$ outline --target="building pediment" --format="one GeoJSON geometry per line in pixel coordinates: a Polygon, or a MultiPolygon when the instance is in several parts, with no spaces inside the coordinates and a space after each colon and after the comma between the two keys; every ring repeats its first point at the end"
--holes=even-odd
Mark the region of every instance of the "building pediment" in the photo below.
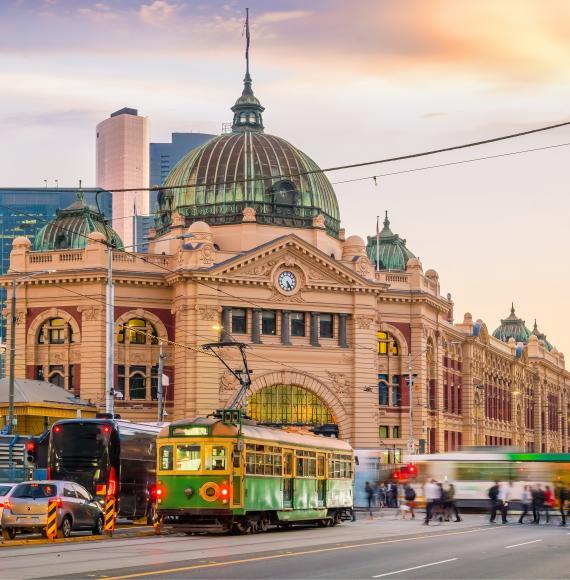
{"type": "Polygon", "coordinates": [[[327,255],[293,234],[278,239],[253,249],[246,253],[226,261],[209,269],[209,274],[219,279],[228,279],[262,283],[275,283],[279,273],[289,270],[301,276],[304,289],[330,287],[348,289],[356,289],[376,291],[386,289],[389,285],[373,283],[358,274],[347,265],[327,255]]]}

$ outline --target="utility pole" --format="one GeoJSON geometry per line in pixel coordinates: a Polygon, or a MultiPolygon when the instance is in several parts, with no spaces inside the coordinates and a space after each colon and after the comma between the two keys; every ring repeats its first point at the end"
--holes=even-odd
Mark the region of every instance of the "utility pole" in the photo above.
{"type": "Polygon", "coordinates": [[[158,420],[161,424],[164,419],[164,394],[163,381],[164,363],[163,342],[161,339],[160,344],[159,360],[158,369],[158,393],[157,391],[158,399],[158,420]]]}
{"type": "Polygon", "coordinates": [[[113,257],[112,246],[108,243],[108,278],[106,296],[106,375],[105,379],[106,383],[105,397],[106,403],[106,412],[114,417],[114,291],[112,270],[113,268],[113,257]]]}
{"type": "MultiPolygon", "coordinates": [[[[12,283],[11,312],[10,343],[9,362],[9,416],[8,433],[12,435],[14,426],[15,414],[14,404],[15,390],[15,351],[16,329],[16,298],[17,280],[15,277],[12,283]]],[[[12,447],[10,447],[9,460],[9,468],[12,469],[12,447]]]]}
{"type": "Polygon", "coordinates": [[[408,354],[408,375],[409,407],[409,431],[408,448],[408,452],[413,455],[415,452],[415,442],[413,432],[413,385],[412,362],[412,355],[410,351],[408,354]]]}

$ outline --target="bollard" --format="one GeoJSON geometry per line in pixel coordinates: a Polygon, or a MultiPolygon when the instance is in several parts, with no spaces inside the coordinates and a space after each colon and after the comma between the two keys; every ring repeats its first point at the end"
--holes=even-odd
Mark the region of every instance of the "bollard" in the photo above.
{"type": "Polygon", "coordinates": [[[106,498],[104,514],[104,531],[108,533],[111,537],[115,528],[116,510],[116,504],[115,499],[112,495],[106,498]]]}
{"type": "Polygon", "coordinates": [[[158,512],[158,508],[156,504],[153,504],[152,520],[155,534],[158,535],[161,533],[161,519],[158,512]]]}
{"type": "Polygon", "coordinates": [[[55,499],[50,499],[48,502],[47,514],[46,529],[46,537],[52,541],[56,539],[57,533],[58,524],[57,519],[57,513],[59,502],[57,498],[55,499]]]}

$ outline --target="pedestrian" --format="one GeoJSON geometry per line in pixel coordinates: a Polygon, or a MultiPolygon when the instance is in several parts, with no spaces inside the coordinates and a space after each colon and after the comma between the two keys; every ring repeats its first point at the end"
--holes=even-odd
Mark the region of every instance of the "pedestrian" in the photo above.
{"type": "Polygon", "coordinates": [[[449,482],[445,491],[446,509],[447,518],[448,522],[452,512],[455,517],[455,522],[460,522],[462,520],[459,514],[457,506],[455,500],[455,487],[453,483],[449,482]]]}
{"type": "Polygon", "coordinates": [[[384,482],[379,482],[377,489],[377,502],[381,510],[385,507],[386,503],[386,486],[384,482]]]}
{"type": "Polygon", "coordinates": [[[369,514],[369,518],[373,519],[372,508],[374,504],[374,496],[375,494],[374,489],[370,482],[366,481],[365,484],[365,492],[367,499],[369,514]]]}
{"type": "Polygon", "coordinates": [[[529,485],[524,485],[521,495],[521,500],[522,512],[518,521],[519,525],[524,523],[524,517],[528,514],[530,506],[532,501],[532,497],[529,485]]]}
{"type": "Polygon", "coordinates": [[[541,512],[544,506],[545,496],[540,484],[536,484],[531,493],[532,493],[533,525],[534,524],[538,526],[540,522],[541,512]]]}
{"type": "Polygon", "coordinates": [[[546,522],[549,523],[550,519],[550,512],[555,506],[555,500],[554,495],[550,487],[546,484],[544,494],[544,505],[546,518],[546,522]]]}
{"type": "Polygon", "coordinates": [[[404,486],[404,498],[406,505],[409,509],[412,519],[415,519],[415,505],[416,493],[408,481],[404,486]]]}
{"type": "Polygon", "coordinates": [[[569,498],[568,495],[568,491],[564,484],[565,483],[560,483],[557,489],[557,497],[559,504],[561,520],[560,526],[566,526],[566,521],[565,506],[566,502],[569,498]]]}
{"type": "Polygon", "coordinates": [[[441,497],[441,493],[440,488],[435,479],[431,479],[433,480],[427,482],[424,487],[424,496],[426,500],[426,513],[424,523],[424,525],[429,525],[429,522],[432,517],[432,512],[435,505],[439,502],[441,497]]]}
{"type": "Polygon", "coordinates": [[[498,500],[501,513],[502,524],[508,524],[507,516],[508,508],[511,494],[512,482],[504,483],[499,486],[498,500]]]}
{"type": "Polygon", "coordinates": [[[499,482],[495,480],[495,484],[488,490],[488,496],[491,502],[490,523],[494,523],[499,506],[499,482]]]}

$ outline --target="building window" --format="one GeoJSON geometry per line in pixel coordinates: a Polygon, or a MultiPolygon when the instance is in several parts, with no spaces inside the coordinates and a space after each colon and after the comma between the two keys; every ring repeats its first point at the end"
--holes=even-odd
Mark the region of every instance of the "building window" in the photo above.
{"type": "Polygon", "coordinates": [[[376,333],[377,343],[377,351],[379,355],[384,356],[395,356],[399,355],[399,347],[397,342],[395,338],[389,333],[383,331],[379,331],[376,333]]]}
{"type": "Polygon", "coordinates": [[[75,388],[75,365],[69,365],[68,370],[68,389],[70,390],[74,390],[75,388]]]}
{"type": "MultiPolygon", "coordinates": [[[[159,375],[158,373],[159,369],[158,365],[154,365],[151,369],[151,400],[158,400],[158,379],[159,375]]],[[[163,393],[163,400],[164,398],[164,391],[163,393]]]]}
{"type": "Polygon", "coordinates": [[[326,313],[321,313],[319,318],[320,320],[320,324],[319,333],[321,338],[333,338],[333,315],[326,313]]]}
{"type": "Polygon", "coordinates": [[[389,437],[389,426],[384,425],[380,425],[382,426],[379,426],[379,435],[380,439],[388,439],[389,437]]]}
{"type": "Polygon", "coordinates": [[[125,366],[123,365],[118,365],[117,370],[118,371],[117,376],[118,376],[117,381],[117,385],[115,390],[123,395],[123,399],[125,395],[125,366]]]}
{"type": "Polygon", "coordinates": [[[305,336],[305,313],[301,312],[293,312],[290,314],[291,326],[291,336],[300,337],[305,336]]]}
{"type": "Polygon", "coordinates": [[[47,339],[48,344],[64,344],[66,341],[66,329],[67,331],[67,341],[71,343],[74,342],[74,338],[72,330],[70,326],[63,318],[58,317],[56,318],[51,318],[43,324],[38,335],[38,344],[45,344],[47,339]]]}
{"type": "Polygon", "coordinates": [[[48,381],[53,384],[63,388],[65,388],[64,367],[63,365],[50,365],[48,373],[48,381]]]}
{"type": "Polygon", "coordinates": [[[394,438],[400,438],[400,427],[398,426],[394,426],[392,430],[393,439],[394,438]]]}
{"type": "Polygon", "coordinates": [[[262,335],[276,335],[276,311],[272,310],[262,310],[262,335]]]}
{"type": "Polygon", "coordinates": [[[146,367],[142,366],[131,366],[129,370],[129,398],[132,400],[145,400],[147,387],[146,382],[146,367]]]}
{"type": "Polygon", "coordinates": [[[148,343],[153,344],[158,344],[158,336],[155,327],[146,320],[138,318],[132,318],[123,325],[120,326],[118,334],[118,342],[123,343],[127,342],[131,344],[143,345],[148,343]]]}
{"type": "Polygon", "coordinates": [[[232,308],[232,318],[231,322],[232,334],[244,334],[247,332],[247,328],[246,309],[232,308]]]}
{"type": "Polygon", "coordinates": [[[387,383],[383,381],[380,381],[378,386],[379,390],[379,405],[384,406],[388,406],[389,402],[389,389],[387,383]]]}
{"type": "Polygon", "coordinates": [[[392,379],[392,406],[396,407],[397,406],[401,406],[402,402],[401,386],[399,383],[399,376],[394,376],[392,379]]]}

